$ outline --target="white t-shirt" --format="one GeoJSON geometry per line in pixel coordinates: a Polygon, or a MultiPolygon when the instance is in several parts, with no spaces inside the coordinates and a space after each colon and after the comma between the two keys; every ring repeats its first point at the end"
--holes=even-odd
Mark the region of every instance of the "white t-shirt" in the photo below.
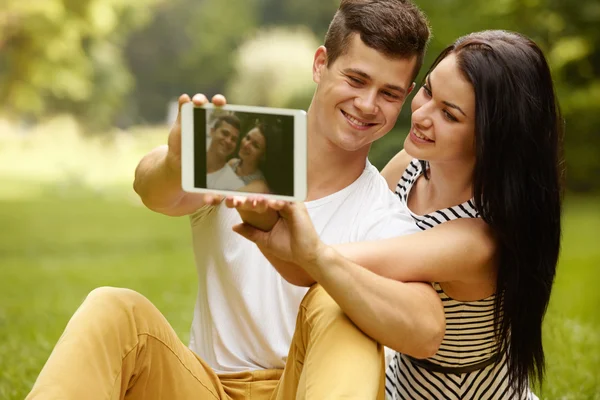
{"type": "Polygon", "coordinates": [[[211,189],[220,190],[237,190],[241,188],[245,185],[244,181],[237,175],[230,165],[225,164],[222,168],[214,172],[207,174],[207,188],[211,189]]]}
{"type": "MultiPolygon", "coordinates": [[[[237,211],[221,206],[201,209],[191,216],[193,245],[199,280],[198,292],[191,332],[190,347],[218,373],[260,369],[284,368],[293,333],[299,305],[308,288],[293,286],[285,281],[263,256],[255,245],[232,231],[232,226],[242,222],[237,211]]],[[[413,233],[419,231],[407,210],[389,189],[384,179],[375,168],[367,161],[364,172],[355,182],[338,192],[323,198],[305,203],[317,231],[324,242],[330,244],[379,239],[413,233]]]]}

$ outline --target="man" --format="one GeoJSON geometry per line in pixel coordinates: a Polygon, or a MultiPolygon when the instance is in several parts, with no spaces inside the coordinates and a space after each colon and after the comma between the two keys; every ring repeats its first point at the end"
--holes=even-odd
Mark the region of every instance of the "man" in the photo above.
{"type": "MultiPolygon", "coordinates": [[[[169,134],[168,144],[151,152],[139,163],[134,187],[148,208],[167,215],[190,215],[199,285],[189,349],[182,344],[159,312],[143,296],[128,290],[104,288],[93,292],[72,319],[34,387],[31,398],[48,398],[47,394],[70,398],[110,398],[319,399],[370,399],[383,397],[382,346],[357,329],[319,285],[308,290],[288,283],[272,267],[254,244],[232,232],[232,227],[242,221],[239,214],[221,204],[213,207],[211,197],[181,191],[181,156],[179,119],[169,134]]],[[[430,32],[423,14],[412,4],[404,0],[342,0],[322,46],[316,51],[312,72],[317,88],[308,113],[308,212],[322,240],[331,243],[371,240],[415,232],[416,228],[405,210],[400,207],[376,169],[367,160],[370,143],[386,134],[393,126],[420,67],[430,32]]],[[[438,335],[427,312],[415,319],[420,334],[405,351],[418,357],[438,335]]],[[[406,310],[417,309],[416,304],[440,300],[430,286],[407,284],[406,310]]],[[[192,100],[199,105],[207,101],[199,94],[192,100]]],[[[244,220],[251,222],[256,215],[244,213],[244,220]]],[[[216,96],[212,102],[223,105],[224,99],[216,96]]],[[[191,99],[185,95],[180,98],[180,106],[191,99]]]]}
{"type": "Polygon", "coordinates": [[[244,186],[243,180],[237,176],[231,167],[227,165],[228,159],[233,153],[237,147],[240,131],[240,122],[237,117],[230,115],[224,115],[216,118],[209,132],[210,138],[210,142],[207,146],[207,187],[213,189],[236,190],[244,186]]]}

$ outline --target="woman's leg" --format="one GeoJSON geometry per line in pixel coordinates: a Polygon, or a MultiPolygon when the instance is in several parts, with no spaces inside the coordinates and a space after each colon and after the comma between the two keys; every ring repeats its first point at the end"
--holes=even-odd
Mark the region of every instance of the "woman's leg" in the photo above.
{"type": "Polygon", "coordinates": [[[272,398],[278,400],[297,399],[302,400],[355,399],[359,400],[384,399],[384,353],[383,346],[367,336],[352,323],[336,303],[320,285],[315,285],[309,291],[301,303],[294,336],[283,375],[272,398]]]}
{"type": "Polygon", "coordinates": [[[153,304],[139,293],[126,289],[100,288],[92,291],[71,319],[44,367],[27,399],[88,399],[92,400],[143,399],[227,399],[217,375],[185,345],[179,339],[165,318],[153,304]]]}

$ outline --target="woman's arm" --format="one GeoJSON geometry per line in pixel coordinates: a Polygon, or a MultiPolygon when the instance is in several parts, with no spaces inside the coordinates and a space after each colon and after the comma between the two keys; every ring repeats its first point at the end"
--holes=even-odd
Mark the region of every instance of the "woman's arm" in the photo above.
{"type": "Polygon", "coordinates": [[[349,317],[362,331],[384,345],[404,354],[419,358],[425,358],[433,356],[439,348],[445,333],[445,317],[441,300],[431,285],[426,283],[403,283],[377,275],[346,259],[329,247],[314,263],[303,264],[303,268],[316,279],[349,317]]]}
{"type": "Polygon", "coordinates": [[[404,282],[476,282],[489,277],[494,262],[496,245],[489,227],[482,219],[466,218],[446,222],[428,230],[405,236],[367,242],[350,243],[332,246],[344,257],[360,265],[381,276],[404,282]]]}
{"type": "MultiPolygon", "coordinates": [[[[338,252],[337,257],[344,258],[365,268],[378,275],[401,282],[477,282],[488,279],[493,271],[495,245],[486,223],[478,219],[461,219],[454,221],[450,221],[423,232],[393,238],[367,242],[346,243],[330,246],[338,252]]],[[[308,272],[294,263],[282,260],[264,251],[263,253],[285,280],[297,286],[310,286],[317,281],[308,272]]]]}

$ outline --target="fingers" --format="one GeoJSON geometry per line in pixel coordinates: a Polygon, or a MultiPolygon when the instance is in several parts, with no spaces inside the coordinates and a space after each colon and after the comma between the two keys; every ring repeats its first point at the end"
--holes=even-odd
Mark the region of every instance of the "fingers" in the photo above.
{"type": "Polygon", "coordinates": [[[224,96],[220,94],[217,94],[212,97],[212,103],[216,106],[222,106],[226,105],[227,102],[225,97],[224,96]]]}
{"type": "Polygon", "coordinates": [[[231,196],[230,196],[225,199],[225,203],[227,207],[231,208],[235,208],[239,211],[250,211],[259,213],[263,213],[267,211],[268,207],[266,199],[259,197],[232,196],[231,196]]]}
{"type": "MultiPolygon", "coordinates": [[[[182,105],[188,102],[193,101],[195,106],[202,106],[208,103],[207,97],[203,94],[195,94],[191,100],[188,94],[182,94],[178,100],[178,109],[177,122],[181,122],[181,109],[182,105]]],[[[222,95],[218,94],[212,97],[212,101],[215,106],[224,106],[226,103],[226,98],[222,95]]]]}
{"type": "Polygon", "coordinates": [[[279,200],[267,199],[261,196],[254,196],[250,197],[240,196],[229,196],[225,198],[225,203],[228,208],[235,208],[241,211],[251,211],[259,213],[263,213],[270,209],[277,211],[281,210],[285,206],[286,202],[279,200]]]}
{"type": "Polygon", "coordinates": [[[195,94],[192,99],[194,105],[198,106],[202,106],[208,103],[208,101],[207,97],[203,94],[195,94]]]}
{"type": "Polygon", "coordinates": [[[288,219],[294,216],[294,214],[301,210],[302,209],[298,206],[300,205],[304,205],[302,203],[288,202],[283,202],[278,211],[280,212],[281,216],[287,219],[288,219]]]}
{"type": "Polygon", "coordinates": [[[225,205],[229,208],[235,208],[240,210],[244,210],[250,207],[248,200],[248,198],[243,196],[227,196],[225,199],[225,205]]]}
{"type": "Polygon", "coordinates": [[[255,243],[260,246],[265,242],[266,237],[267,233],[259,230],[249,225],[243,223],[239,224],[233,226],[233,231],[239,234],[245,238],[255,243]]]}
{"type": "Polygon", "coordinates": [[[204,197],[204,203],[208,205],[218,205],[223,201],[224,197],[225,196],[214,194],[205,194],[204,197]]]}

